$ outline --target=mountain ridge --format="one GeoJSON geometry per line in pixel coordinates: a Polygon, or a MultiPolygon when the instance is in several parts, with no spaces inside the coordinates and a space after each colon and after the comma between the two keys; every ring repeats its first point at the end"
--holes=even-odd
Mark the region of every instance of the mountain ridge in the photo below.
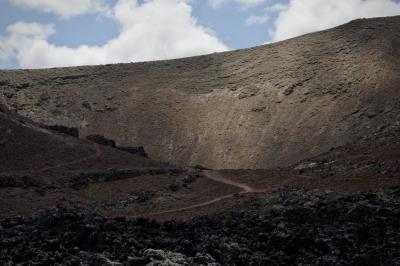
{"type": "Polygon", "coordinates": [[[41,123],[77,127],[83,137],[96,134],[115,140],[120,146],[143,146],[152,159],[183,166],[200,164],[210,168],[255,169],[289,166],[307,158],[313,157],[377,131],[399,121],[399,72],[400,20],[398,16],[394,17],[356,20],[332,29],[306,35],[277,43],[235,51],[181,59],[141,63],[34,70],[0,71],[0,101],[19,113],[41,123]]]}

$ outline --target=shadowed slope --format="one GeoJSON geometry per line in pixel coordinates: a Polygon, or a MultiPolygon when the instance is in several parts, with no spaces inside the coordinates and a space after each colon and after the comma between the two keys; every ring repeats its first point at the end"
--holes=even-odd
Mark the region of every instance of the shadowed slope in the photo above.
{"type": "Polygon", "coordinates": [[[400,113],[400,50],[400,16],[356,21],[330,30],[307,35],[279,43],[230,52],[177,60],[143,63],[39,70],[0,71],[0,100],[20,113],[40,122],[79,127],[82,135],[99,134],[116,140],[119,145],[132,146],[144,146],[151,158],[180,165],[200,164],[211,168],[265,168],[289,165],[373,133],[398,121],[400,113]]]}
{"type": "Polygon", "coordinates": [[[45,179],[52,176],[56,177],[74,175],[85,172],[108,171],[107,169],[112,167],[116,169],[128,169],[167,168],[166,164],[154,162],[144,157],[137,156],[108,147],[99,145],[73,137],[43,129],[39,125],[12,113],[0,106],[0,174],[2,182],[6,182],[3,177],[7,176],[15,178],[22,177],[41,177],[45,179]]]}

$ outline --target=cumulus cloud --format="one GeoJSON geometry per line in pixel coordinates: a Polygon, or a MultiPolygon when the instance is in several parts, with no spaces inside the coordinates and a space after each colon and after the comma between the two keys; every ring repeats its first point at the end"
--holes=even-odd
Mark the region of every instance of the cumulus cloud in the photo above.
{"type": "Polygon", "coordinates": [[[281,3],[277,3],[267,7],[268,12],[269,11],[276,12],[280,12],[286,10],[288,7],[289,6],[281,3]]]}
{"type": "Polygon", "coordinates": [[[219,40],[212,31],[199,25],[196,20],[191,14],[192,10],[187,1],[181,0],[147,0],[141,3],[136,0],[119,0],[114,7],[112,16],[120,24],[120,31],[119,35],[102,46],[90,46],[84,45],[74,48],[54,45],[47,40],[49,35],[55,32],[53,26],[34,23],[18,23],[8,27],[8,35],[0,40],[0,57],[7,58],[16,58],[21,67],[28,68],[34,68],[83,65],[141,61],[176,58],[204,54],[214,52],[224,51],[229,48],[219,40]]]}
{"type": "Polygon", "coordinates": [[[0,64],[9,60],[12,54],[11,48],[8,44],[8,40],[7,39],[0,36],[0,64]]]}
{"type": "Polygon", "coordinates": [[[263,14],[261,15],[252,15],[247,18],[245,23],[249,26],[249,25],[260,24],[265,24],[269,19],[269,15],[267,14],[263,14]]]}
{"type": "Polygon", "coordinates": [[[89,13],[98,13],[96,12],[105,13],[109,13],[109,8],[103,0],[9,0],[14,4],[18,6],[55,14],[65,19],[75,16],[84,14],[89,13]]]}
{"type": "Polygon", "coordinates": [[[273,41],[277,41],[293,37],[307,33],[327,29],[348,22],[353,19],[375,17],[398,15],[400,14],[400,4],[392,0],[306,0],[291,0],[287,6],[279,5],[270,7],[271,11],[277,12],[278,16],[275,22],[275,27],[271,31],[273,41]]]}
{"type": "Polygon", "coordinates": [[[208,2],[213,8],[217,8],[226,3],[233,2],[235,2],[239,4],[244,8],[256,6],[261,4],[265,3],[265,0],[230,0],[232,1],[226,0],[208,0],[208,2]]]}
{"type": "Polygon", "coordinates": [[[6,31],[10,36],[0,38],[0,59],[4,60],[8,60],[14,56],[18,54],[18,56],[23,56],[23,52],[21,49],[25,47],[28,48],[32,39],[36,42],[44,41],[50,35],[55,33],[54,26],[52,25],[42,25],[38,23],[31,23],[19,22],[9,26],[6,31]]]}
{"type": "Polygon", "coordinates": [[[20,37],[33,38],[44,39],[48,37],[50,35],[55,33],[55,30],[53,25],[47,25],[45,26],[41,24],[37,23],[33,23],[17,22],[7,28],[7,32],[11,33],[14,37],[20,37]]]}

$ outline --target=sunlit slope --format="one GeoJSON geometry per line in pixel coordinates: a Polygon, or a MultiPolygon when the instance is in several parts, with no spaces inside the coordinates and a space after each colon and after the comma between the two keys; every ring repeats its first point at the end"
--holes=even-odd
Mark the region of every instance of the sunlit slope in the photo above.
{"type": "Polygon", "coordinates": [[[325,152],[332,148],[371,134],[400,121],[400,17],[390,17],[355,21],[333,29],[304,36],[278,43],[242,50],[176,60],[142,63],[35,70],[0,71],[0,100],[19,113],[39,122],[79,127],[82,137],[89,134],[100,134],[117,141],[120,146],[143,146],[151,158],[180,165],[193,165],[198,164],[213,168],[265,168],[289,165],[325,152]]]}

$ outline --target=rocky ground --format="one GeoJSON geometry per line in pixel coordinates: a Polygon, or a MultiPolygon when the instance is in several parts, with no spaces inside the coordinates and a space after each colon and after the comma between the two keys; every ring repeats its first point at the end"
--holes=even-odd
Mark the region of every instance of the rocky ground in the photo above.
{"type": "Polygon", "coordinates": [[[3,124],[0,132],[5,140],[0,152],[5,157],[0,183],[0,265],[238,265],[400,265],[400,171],[398,125],[383,129],[377,133],[333,149],[325,154],[302,161],[290,167],[265,170],[229,170],[219,171],[207,170],[199,166],[191,168],[176,168],[149,160],[141,149],[123,149],[110,140],[97,135],[92,142],[40,129],[29,121],[0,113],[3,124]],[[59,153],[53,143],[59,143],[59,149],[80,142],[81,150],[72,149],[59,153]],[[36,163],[28,156],[37,154],[36,146],[42,147],[42,155],[36,163]],[[13,170],[16,158],[25,163],[25,169],[13,170]],[[29,139],[37,135],[43,139],[32,144],[29,139]],[[56,158],[59,162],[49,163],[48,158],[56,158]]]}
{"type": "Polygon", "coordinates": [[[54,208],[31,217],[17,217],[1,220],[0,260],[3,265],[400,265],[400,187],[394,187],[386,190],[350,194],[316,190],[308,191],[286,188],[267,196],[261,196],[249,201],[241,207],[205,217],[198,217],[186,222],[167,221],[162,223],[146,219],[127,220],[123,218],[107,219],[94,214],[84,214],[76,210],[69,210],[62,208],[54,208]]]}
{"type": "Polygon", "coordinates": [[[400,265],[400,107],[399,72],[400,16],[355,21],[336,28],[278,43],[244,50],[178,60],[131,64],[37,70],[0,71],[0,265],[322,265],[400,265]]]}

